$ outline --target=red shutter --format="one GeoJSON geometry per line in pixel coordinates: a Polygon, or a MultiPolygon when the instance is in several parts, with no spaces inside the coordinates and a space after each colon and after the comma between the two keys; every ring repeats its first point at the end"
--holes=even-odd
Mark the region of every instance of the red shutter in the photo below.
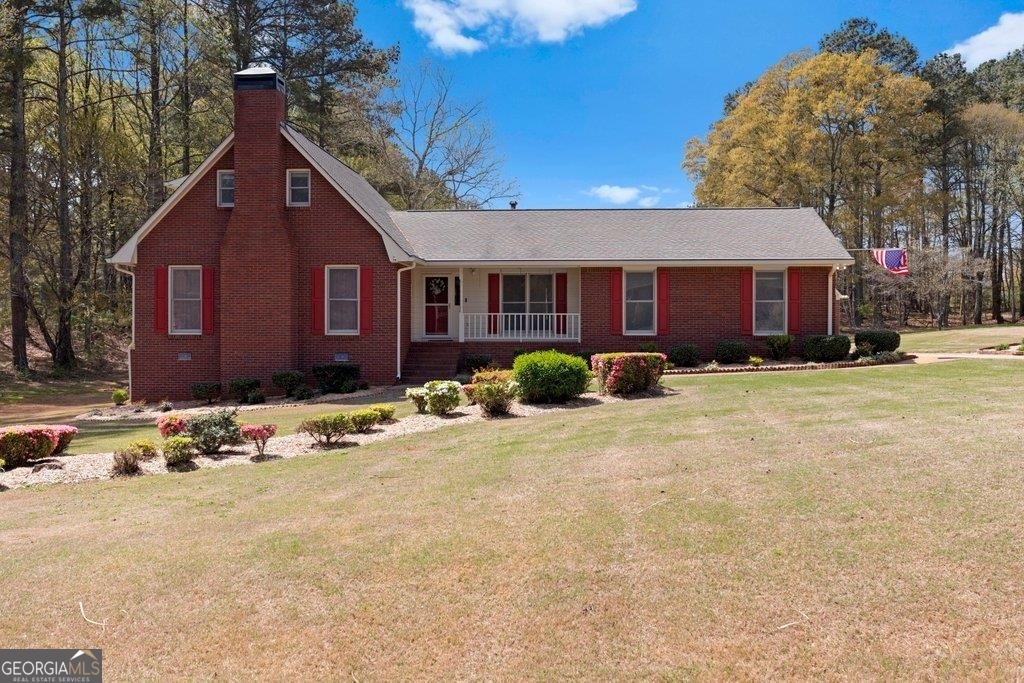
{"type": "Polygon", "coordinates": [[[623,271],[619,267],[610,271],[610,320],[611,334],[620,336],[623,332],[623,271]]]}
{"type": "Polygon", "coordinates": [[[500,310],[500,274],[491,272],[488,276],[488,334],[496,334],[498,331],[498,326],[500,310]]]}
{"type": "Polygon", "coordinates": [[[167,267],[157,266],[154,272],[154,330],[158,333],[167,333],[169,312],[168,307],[168,271],[167,267]]]}
{"type": "Polygon", "coordinates": [[[567,273],[555,273],[555,303],[556,323],[555,328],[557,334],[565,334],[567,329],[567,288],[567,273]]]}
{"type": "Polygon", "coordinates": [[[215,269],[208,267],[202,267],[202,334],[209,335],[214,333],[214,317],[215,311],[214,300],[215,286],[215,269]]]}
{"type": "Polygon", "coordinates": [[[325,273],[323,267],[315,267],[311,269],[311,333],[316,334],[323,335],[325,331],[325,273]]]}
{"type": "Polygon", "coordinates": [[[740,283],[740,333],[746,335],[751,335],[753,332],[753,272],[750,268],[741,272],[740,283]]]}
{"type": "Polygon", "coordinates": [[[669,291],[670,275],[669,269],[657,269],[657,335],[665,335],[669,334],[669,311],[670,295],[669,291]]]}
{"type": "Polygon", "coordinates": [[[373,267],[363,266],[359,270],[360,276],[359,290],[360,324],[360,334],[372,334],[373,330],[373,267]]]}
{"type": "Polygon", "coordinates": [[[788,276],[787,294],[788,300],[788,333],[792,335],[800,335],[800,308],[801,304],[800,289],[800,271],[791,267],[787,272],[788,276]]]}

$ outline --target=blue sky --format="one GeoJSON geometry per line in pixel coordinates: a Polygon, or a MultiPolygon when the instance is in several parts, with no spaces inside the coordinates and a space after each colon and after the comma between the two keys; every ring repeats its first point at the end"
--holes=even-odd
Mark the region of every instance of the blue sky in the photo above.
{"type": "Polygon", "coordinates": [[[402,53],[400,73],[410,73],[426,58],[450,72],[458,98],[467,101],[483,100],[506,162],[505,171],[519,182],[520,208],[679,206],[692,201],[692,185],[680,168],[685,140],[705,134],[712,122],[721,116],[723,95],[756,77],[785,54],[815,46],[821,37],[852,17],[865,16],[893,32],[907,36],[919,49],[923,59],[957,46],[971,65],[1024,45],[1024,3],[1001,0],[860,1],[704,2],[677,0],[357,0],[359,28],[379,47],[399,43],[402,53]]]}

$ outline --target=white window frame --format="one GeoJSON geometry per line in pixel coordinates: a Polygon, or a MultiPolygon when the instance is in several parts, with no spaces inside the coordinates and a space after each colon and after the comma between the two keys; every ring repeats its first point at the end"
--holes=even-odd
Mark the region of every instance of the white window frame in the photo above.
{"type": "MultiPolygon", "coordinates": [[[[545,313],[530,312],[530,276],[548,277],[551,281],[551,285],[552,299],[550,303],[552,309],[549,313],[554,314],[557,303],[556,281],[554,272],[532,272],[510,273],[501,273],[501,282],[499,311],[502,315],[506,314],[504,307],[506,302],[504,296],[505,291],[504,284],[505,277],[523,277],[525,281],[524,284],[524,291],[525,301],[515,303],[524,303],[524,314],[534,314],[541,315],[545,313]]],[[[516,314],[509,313],[511,316],[516,314]]]]}
{"type": "MultiPolygon", "coordinates": [[[[194,265],[184,265],[182,266],[168,266],[167,314],[168,318],[168,332],[172,335],[201,335],[203,324],[203,287],[202,266],[194,265]],[[199,271],[199,327],[196,329],[184,329],[180,330],[175,328],[173,315],[175,299],[174,294],[174,274],[180,271],[199,271]]],[[[184,299],[183,300],[191,301],[194,299],[184,299]]]]}
{"type": "Polygon", "coordinates": [[[658,295],[657,286],[657,269],[647,269],[636,268],[632,269],[623,269],[622,282],[622,327],[624,336],[656,336],[658,327],[657,317],[658,313],[657,299],[658,295]],[[627,324],[628,319],[627,312],[627,273],[650,273],[652,280],[652,327],[648,330],[627,330],[627,324]]]}
{"type": "MultiPolygon", "coordinates": [[[[324,327],[326,335],[335,336],[358,336],[361,328],[361,279],[360,266],[356,265],[325,265],[324,282],[324,327]],[[355,272],[356,282],[356,324],[354,329],[340,330],[330,329],[330,305],[332,300],[330,296],[330,278],[332,270],[351,270],[355,272]]],[[[349,301],[349,299],[337,299],[341,301],[349,301]]]]}
{"type": "Polygon", "coordinates": [[[312,185],[311,178],[311,173],[309,169],[288,169],[286,180],[287,185],[286,189],[287,193],[287,206],[292,207],[309,207],[311,204],[312,185]],[[306,189],[309,198],[304,202],[297,202],[292,199],[292,178],[303,175],[307,178],[307,183],[306,189]]]}
{"type": "Polygon", "coordinates": [[[235,178],[235,173],[233,169],[217,170],[217,187],[216,192],[217,206],[220,208],[230,208],[234,206],[235,178]],[[232,193],[232,203],[226,203],[222,201],[222,190],[227,188],[222,188],[222,179],[230,175],[232,179],[232,185],[231,189],[232,193]]]}
{"type": "MultiPolygon", "coordinates": [[[[787,334],[788,326],[788,269],[764,268],[754,270],[751,295],[752,301],[752,307],[751,314],[753,318],[751,325],[754,336],[770,336],[787,334]],[[780,274],[782,279],[782,330],[758,330],[757,325],[757,309],[759,300],[757,296],[757,278],[758,274],[780,274]]],[[[778,303],[778,300],[763,300],[768,303],[778,303]]]]}

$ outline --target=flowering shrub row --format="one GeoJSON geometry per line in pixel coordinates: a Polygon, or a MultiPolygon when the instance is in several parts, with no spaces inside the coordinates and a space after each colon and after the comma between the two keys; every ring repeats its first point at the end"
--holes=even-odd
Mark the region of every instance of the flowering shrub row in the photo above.
{"type": "Polygon", "coordinates": [[[598,384],[599,391],[604,394],[626,395],[650,390],[657,386],[665,368],[666,356],[660,353],[637,353],[617,353],[597,354],[592,357],[591,362],[598,384]]]}
{"type": "Polygon", "coordinates": [[[4,464],[0,466],[12,468],[22,466],[28,461],[60,454],[64,452],[78,432],[76,427],[69,425],[16,425],[10,427],[0,428],[0,459],[4,464]]]}

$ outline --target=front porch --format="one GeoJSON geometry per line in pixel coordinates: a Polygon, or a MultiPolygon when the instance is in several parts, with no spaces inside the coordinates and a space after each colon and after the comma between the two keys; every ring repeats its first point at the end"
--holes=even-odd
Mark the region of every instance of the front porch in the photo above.
{"type": "Polygon", "coordinates": [[[579,343],[581,336],[580,297],[580,269],[493,269],[489,268],[423,269],[411,270],[411,339],[415,342],[439,341],[476,342],[546,342],[579,343]]]}

